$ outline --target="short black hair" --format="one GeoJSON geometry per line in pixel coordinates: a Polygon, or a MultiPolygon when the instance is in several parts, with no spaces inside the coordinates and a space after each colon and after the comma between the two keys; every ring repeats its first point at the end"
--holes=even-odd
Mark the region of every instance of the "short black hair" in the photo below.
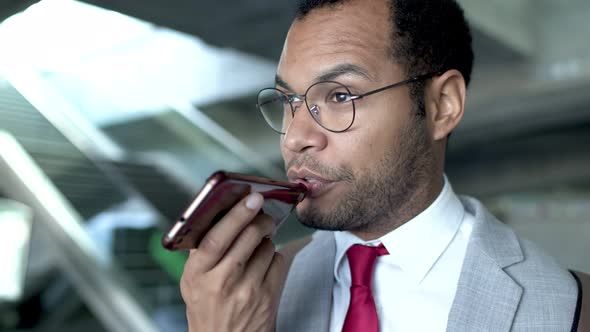
{"type": "MultiPolygon", "coordinates": [[[[467,84],[470,82],[473,63],[472,39],[470,30],[461,8],[455,0],[387,0],[390,4],[393,33],[391,46],[393,56],[405,66],[409,76],[418,76],[424,74],[442,72],[451,69],[455,69],[461,72],[467,84]]],[[[335,7],[350,0],[301,0],[298,5],[297,18],[302,19],[315,9],[326,7],[335,7]]]]}
{"type": "MultiPolygon", "coordinates": [[[[403,66],[409,78],[430,73],[441,73],[454,68],[462,73],[467,86],[470,83],[474,57],[472,47],[472,39],[470,30],[462,9],[455,0],[388,0],[390,9],[390,18],[392,30],[391,53],[394,59],[403,66]]],[[[315,9],[326,7],[337,7],[350,0],[300,0],[297,12],[297,19],[302,19],[315,9]]],[[[411,89],[412,96],[417,102],[420,114],[425,114],[424,105],[424,82],[417,82],[411,89]]]]}

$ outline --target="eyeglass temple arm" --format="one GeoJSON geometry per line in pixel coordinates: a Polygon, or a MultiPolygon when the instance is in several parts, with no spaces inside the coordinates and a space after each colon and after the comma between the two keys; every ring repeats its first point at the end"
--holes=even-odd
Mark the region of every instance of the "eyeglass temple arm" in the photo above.
{"type": "MultiPolygon", "coordinates": [[[[276,97],[271,99],[263,102],[264,103],[257,103],[256,106],[259,107],[281,100],[284,97],[282,96],[278,96],[276,97]]],[[[291,97],[296,97],[302,100],[302,96],[296,95],[292,95],[284,94],[284,96],[291,97]]],[[[287,100],[291,103],[293,101],[291,100],[287,100]]]]}
{"type": "Polygon", "coordinates": [[[403,81],[386,86],[375,90],[370,91],[366,93],[360,95],[356,95],[351,97],[352,100],[356,100],[379,92],[399,86],[403,85],[417,81],[430,78],[442,74],[439,72],[434,72],[436,73],[431,73],[413,77],[403,81]]]}

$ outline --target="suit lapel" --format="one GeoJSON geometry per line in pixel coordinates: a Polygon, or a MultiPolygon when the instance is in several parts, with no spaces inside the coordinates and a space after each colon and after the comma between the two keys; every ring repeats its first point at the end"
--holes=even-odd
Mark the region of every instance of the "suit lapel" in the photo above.
{"type": "Polygon", "coordinates": [[[522,261],[524,257],[516,236],[508,227],[497,220],[477,201],[470,199],[463,199],[464,207],[475,215],[476,219],[459,280],[456,294],[448,319],[447,331],[510,331],[523,291],[521,287],[506,273],[505,268],[522,261]]]}
{"type": "Polygon", "coordinates": [[[332,294],[334,279],[333,274],[335,254],[335,238],[330,232],[316,232],[311,243],[300,251],[294,259],[282,294],[277,323],[277,331],[329,331],[332,301],[332,294]]]}

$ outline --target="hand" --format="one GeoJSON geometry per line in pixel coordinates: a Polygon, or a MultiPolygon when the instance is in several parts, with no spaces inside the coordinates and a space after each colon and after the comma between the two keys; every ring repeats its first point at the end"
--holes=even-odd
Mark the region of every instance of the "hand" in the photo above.
{"type": "Polygon", "coordinates": [[[187,308],[187,316],[190,332],[210,331],[215,332],[232,331],[274,331],[275,319],[281,292],[287,273],[287,267],[281,254],[277,253],[270,237],[276,228],[273,220],[268,215],[257,215],[263,203],[263,196],[254,192],[238,203],[206,234],[196,250],[192,250],[185,266],[181,281],[181,293],[187,308]]]}

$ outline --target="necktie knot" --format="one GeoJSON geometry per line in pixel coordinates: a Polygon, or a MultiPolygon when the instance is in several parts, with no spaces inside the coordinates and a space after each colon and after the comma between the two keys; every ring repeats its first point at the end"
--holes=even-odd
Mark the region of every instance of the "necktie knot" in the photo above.
{"type": "Polygon", "coordinates": [[[387,249],[382,244],[376,247],[355,244],[348,249],[346,254],[349,262],[352,284],[354,286],[364,286],[370,288],[373,271],[377,257],[383,255],[387,255],[388,253],[387,249]]]}

